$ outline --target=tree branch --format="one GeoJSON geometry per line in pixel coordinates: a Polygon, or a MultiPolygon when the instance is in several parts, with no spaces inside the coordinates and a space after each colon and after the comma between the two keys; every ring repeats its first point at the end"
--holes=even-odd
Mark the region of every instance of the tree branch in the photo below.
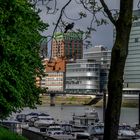
{"type": "MultiPolygon", "coordinates": [[[[48,11],[47,10],[47,14],[55,14],[57,11],[57,7],[56,9],[57,5],[57,0],[54,1],[54,6],[53,11],[49,12],[51,8],[50,7],[46,7],[48,11]],[[50,9],[49,10],[49,8],[50,8],[50,9]]],[[[49,0],[46,5],[47,5],[51,2],[49,0]]]]}
{"type": "Polygon", "coordinates": [[[116,22],[113,17],[112,14],[108,8],[108,7],[104,1],[105,0],[100,0],[101,3],[103,7],[105,12],[112,23],[116,26],[116,22]]]}
{"type": "Polygon", "coordinates": [[[140,1],[138,1],[137,7],[140,8],[140,1]]]}
{"type": "MultiPolygon", "coordinates": [[[[62,17],[63,13],[65,9],[69,4],[72,0],[69,0],[63,7],[61,10],[60,14],[55,27],[53,31],[52,38],[53,40],[55,32],[62,17]]],[[[51,42],[51,51],[50,60],[52,56],[52,40],[51,42]]]]}

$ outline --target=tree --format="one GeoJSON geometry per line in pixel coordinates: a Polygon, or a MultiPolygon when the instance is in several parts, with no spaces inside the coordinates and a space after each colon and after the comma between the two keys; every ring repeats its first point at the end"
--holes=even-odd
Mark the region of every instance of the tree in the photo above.
{"type": "Polygon", "coordinates": [[[133,4],[133,0],[121,0],[120,3],[120,9],[119,13],[118,18],[115,22],[115,20],[112,16],[112,15],[104,1],[105,0],[100,0],[101,2],[105,12],[107,13],[108,17],[113,24],[116,30],[116,36],[114,45],[112,51],[111,59],[111,63],[108,80],[108,100],[107,107],[105,115],[105,125],[104,136],[104,140],[117,140],[118,131],[120,115],[120,112],[122,100],[123,78],[125,62],[127,57],[128,51],[128,47],[129,37],[131,29],[132,23],[132,16],[133,4]]]}
{"type": "Polygon", "coordinates": [[[41,60],[39,56],[39,42],[42,37],[39,32],[43,31],[47,28],[47,24],[44,24],[40,19],[37,11],[35,11],[31,4],[28,3],[27,0],[1,0],[0,3],[0,60],[0,118],[4,118],[14,111],[20,110],[24,107],[28,106],[29,107],[35,107],[36,104],[40,103],[39,97],[39,93],[41,92],[40,88],[36,87],[35,80],[36,76],[43,74],[43,67],[41,63],[41,60]]]}

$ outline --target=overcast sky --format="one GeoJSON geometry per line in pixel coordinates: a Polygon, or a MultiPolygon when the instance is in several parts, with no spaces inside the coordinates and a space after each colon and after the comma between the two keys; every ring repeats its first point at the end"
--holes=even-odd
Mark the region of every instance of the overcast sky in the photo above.
{"type": "MultiPolygon", "coordinates": [[[[98,26],[100,27],[96,28],[98,30],[92,34],[91,43],[92,41],[93,46],[98,45],[104,45],[106,47],[112,48],[113,44],[113,25],[109,23],[108,25],[98,26]]],[[[46,9],[45,5],[43,6],[41,6],[42,12],[40,14],[41,18],[50,25],[48,29],[44,34],[47,35],[51,35],[54,28],[55,27],[51,24],[54,22],[56,23],[56,22],[59,16],[59,11],[58,13],[54,15],[50,15],[46,14],[46,9]]],[[[77,5],[73,2],[76,0],[73,0],[71,4],[66,8],[66,12],[69,17],[76,18],[78,14],[77,13],[82,10],[83,12],[83,9],[81,5],[77,5]]],[[[74,30],[78,28],[79,28],[84,30],[90,23],[91,15],[88,14],[88,12],[86,12],[89,16],[85,19],[81,21],[74,21],[75,23],[73,31],[74,30]]],[[[109,8],[112,9],[118,9],[119,7],[119,0],[104,0],[106,1],[109,8]]],[[[58,8],[61,9],[61,7],[69,0],[57,0],[58,8]]],[[[136,2],[137,4],[138,0],[133,0],[135,1],[134,8],[135,9],[137,9],[136,2]]],[[[54,5],[53,1],[50,6],[52,7],[54,5]]],[[[70,22],[74,22],[70,20],[67,20],[67,22],[72,23],[70,22]]],[[[39,2],[38,5],[40,5],[39,2]]]]}

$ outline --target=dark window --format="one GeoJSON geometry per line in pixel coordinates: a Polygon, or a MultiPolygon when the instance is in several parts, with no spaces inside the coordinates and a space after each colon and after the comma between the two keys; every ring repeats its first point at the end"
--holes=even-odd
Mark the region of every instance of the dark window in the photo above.
{"type": "Polygon", "coordinates": [[[138,38],[135,38],[135,43],[136,43],[140,40],[138,38]]]}

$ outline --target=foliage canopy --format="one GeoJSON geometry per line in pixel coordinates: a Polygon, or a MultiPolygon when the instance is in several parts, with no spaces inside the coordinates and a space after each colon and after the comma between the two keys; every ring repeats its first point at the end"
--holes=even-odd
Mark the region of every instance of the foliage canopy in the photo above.
{"type": "Polygon", "coordinates": [[[39,56],[39,48],[40,50],[39,42],[42,37],[39,32],[43,31],[43,30],[47,29],[47,24],[44,24],[40,19],[37,11],[35,11],[31,4],[28,3],[27,0],[1,0],[0,3],[0,60],[0,118],[3,118],[9,115],[12,111],[16,111],[21,109],[26,106],[33,107],[38,103],[40,103],[39,98],[39,93],[41,92],[40,88],[36,87],[35,82],[35,78],[37,75],[41,75],[43,71],[43,67],[41,63],[41,60],[39,56]]]}

